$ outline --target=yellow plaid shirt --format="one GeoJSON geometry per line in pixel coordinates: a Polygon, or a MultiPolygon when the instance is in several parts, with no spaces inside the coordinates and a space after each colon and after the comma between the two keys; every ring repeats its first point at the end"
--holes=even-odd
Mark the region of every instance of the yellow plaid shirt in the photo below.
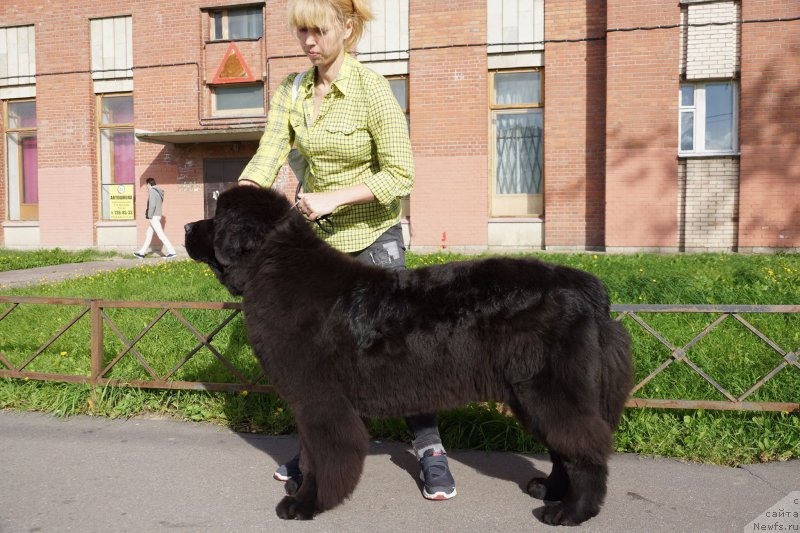
{"type": "Polygon", "coordinates": [[[268,188],[272,185],[292,146],[296,146],[309,164],[304,179],[305,191],[321,192],[335,190],[362,183],[366,184],[375,196],[376,202],[340,207],[329,217],[335,226],[332,236],[317,229],[318,234],[332,246],[344,252],[360,251],[370,245],[385,231],[400,220],[400,198],[410,193],[414,182],[413,160],[406,119],[386,79],[362,65],[347,53],[338,75],[322,102],[318,116],[312,125],[314,68],[307,71],[298,89],[296,101],[292,103],[292,87],[296,75],[290,75],[281,84],[271,100],[266,127],[257,151],[238,179],[252,180],[268,188]]]}

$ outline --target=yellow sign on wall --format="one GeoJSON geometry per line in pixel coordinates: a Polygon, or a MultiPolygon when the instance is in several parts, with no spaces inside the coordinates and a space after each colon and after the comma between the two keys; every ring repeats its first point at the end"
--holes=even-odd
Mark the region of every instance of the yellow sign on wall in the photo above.
{"type": "Polygon", "coordinates": [[[110,187],[109,195],[110,220],[131,220],[135,218],[134,211],[134,197],[133,184],[117,184],[110,187]]]}

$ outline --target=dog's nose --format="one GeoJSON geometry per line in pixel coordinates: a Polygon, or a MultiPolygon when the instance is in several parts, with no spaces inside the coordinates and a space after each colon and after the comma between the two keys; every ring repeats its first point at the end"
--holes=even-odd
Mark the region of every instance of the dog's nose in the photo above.
{"type": "Polygon", "coordinates": [[[188,223],[184,225],[184,227],[185,233],[189,233],[191,230],[194,224],[195,223],[188,223]]]}

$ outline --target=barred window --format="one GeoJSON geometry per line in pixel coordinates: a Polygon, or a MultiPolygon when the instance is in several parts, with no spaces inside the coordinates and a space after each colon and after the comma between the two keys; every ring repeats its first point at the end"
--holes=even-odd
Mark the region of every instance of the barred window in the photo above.
{"type": "Polygon", "coordinates": [[[491,98],[490,105],[493,145],[492,216],[539,216],[543,214],[543,114],[542,71],[538,68],[537,69],[491,72],[491,98]]]}

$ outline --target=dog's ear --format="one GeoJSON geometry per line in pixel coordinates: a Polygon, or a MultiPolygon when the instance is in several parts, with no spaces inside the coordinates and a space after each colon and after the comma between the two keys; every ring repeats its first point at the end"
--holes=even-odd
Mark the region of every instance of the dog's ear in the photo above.
{"type": "Polygon", "coordinates": [[[267,223],[262,219],[255,217],[250,213],[243,213],[237,209],[229,209],[218,215],[215,222],[214,247],[215,255],[222,265],[227,266],[235,263],[242,257],[256,249],[262,241],[268,228],[267,223]]]}
{"type": "Polygon", "coordinates": [[[235,186],[221,194],[218,200],[215,218],[215,227],[214,246],[217,257],[223,265],[229,265],[261,245],[266,235],[277,222],[285,218],[292,206],[287,199],[276,191],[259,187],[235,186]]]}

